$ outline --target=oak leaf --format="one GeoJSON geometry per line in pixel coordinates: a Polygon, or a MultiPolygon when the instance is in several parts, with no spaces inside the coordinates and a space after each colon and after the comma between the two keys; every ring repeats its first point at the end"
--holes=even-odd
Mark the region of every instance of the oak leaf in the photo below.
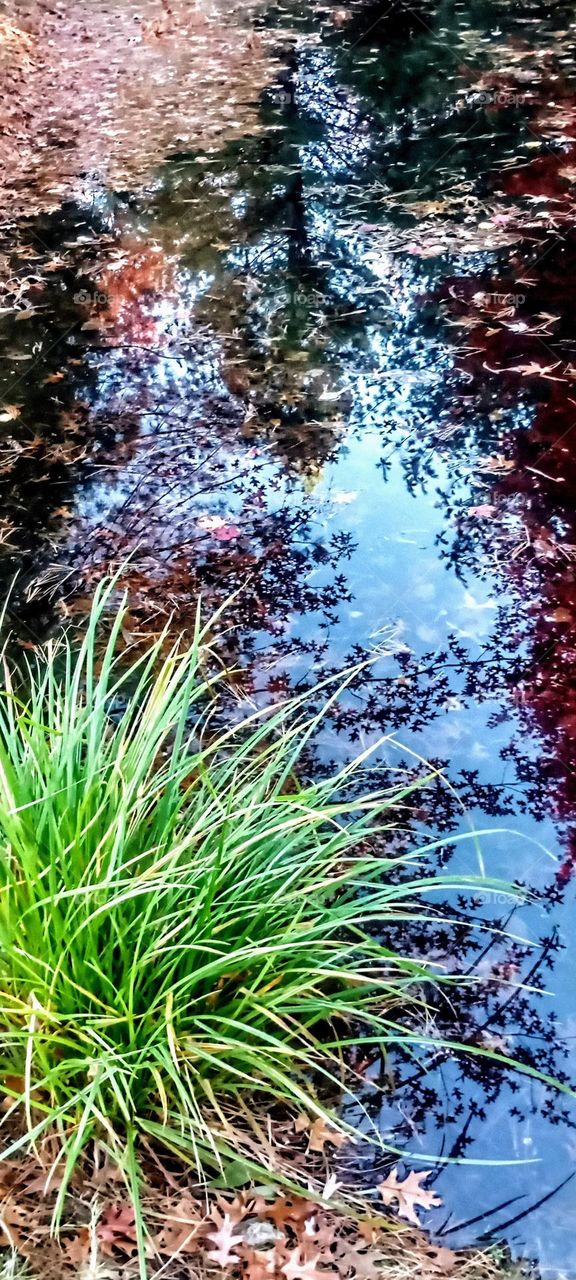
{"type": "Polygon", "coordinates": [[[184,1195],[176,1204],[168,1209],[165,1222],[157,1242],[160,1251],[170,1254],[193,1252],[197,1252],[197,1235],[202,1220],[197,1202],[189,1195],[184,1195]]]}
{"type": "Polygon", "coordinates": [[[233,1221],[229,1213],[220,1214],[217,1209],[213,1209],[212,1216],[218,1228],[214,1231],[207,1233],[208,1238],[216,1247],[207,1252],[207,1257],[219,1265],[223,1269],[240,1261],[239,1255],[233,1251],[241,1242],[238,1236],[234,1234],[236,1224],[233,1221]]]}
{"type": "Polygon", "coordinates": [[[432,1170],[412,1171],[400,1183],[395,1167],[384,1181],[378,1185],[378,1190],[385,1204],[389,1205],[395,1200],[398,1205],[398,1215],[417,1226],[421,1225],[415,1207],[426,1209],[438,1207],[443,1203],[440,1197],[432,1190],[426,1189],[422,1184],[431,1174],[432,1170]]]}
{"type": "Polygon", "coordinates": [[[283,1274],[287,1280],[339,1280],[338,1272],[334,1270],[319,1269],[317,1264],[322,1262],[322,1257],[318,1255],[306,1258],[301,1248],[297,1247],[289,1253],[287,1262],[281,1268],[283,1274]]]}
{"type": "Polygon", "coordinates": [[[312,1201],[305,1198],[288,1195],[281,1195],[271,1204],[259,1197],[254,1201],[253,1211],[257,1214],[266,1216],[282,1231],[287,1224],[296,1227],[307,1220],[314,1213],[315,1207],[312,1201]]]}
{"type": "MultiPolygon", "coordinates": [[[[552,364],[546,365],[541,365],[535,361],[531,361],[525,364],[511,367],[506,371],[520,374],[523,376],[536,376],[549,377],[555,369],[561,366],[562,362],[558,361],[552,364]]],[[[550,380],[562,381],[564,379],[556,378],[550,378],[550,380]]]]}
{"type": "Polygon", "coordinates": [[[329,1126],[323,1117],[318,1117],[312,1122],[306,1115],[299,1115],[295,1122],[296,1133],[308,1130],[309,1151],[324,1153],[325,1144],[328,1142],[338,1148],[344,1145],[350,1139],[333,1127],[329,1126]]]}
{"type": "Polygon", "coordinates": [[[134,1208],[128,1203],[119,1202],[108,1207],[105,1211],[97,1227],[97,1235],[102,1253],[112,1257],[114,1248],[130,1254],[136,1251],[136,1243],[137,1237],[134,1208]]]}
{"type": "Polygon", "coordinates": [[[249,1280],[270,1280],[270,1277],[276,1275],[279,1264],[279,1257],[276,1249],[270,1250],[260,1250],[253,1248],[244,1247],[244,1259],[246,1263],[246,1270],[249,1280]]]}
{"type": "Polygon", "coordinates": [[[90,1233],[88,1227],[81,1227],[77,1235],[65,1242],[64,1247],[64,1251],[69,1261],[76,1265],[80,1265],[86,1262],[89,1256],[90,1250],[90,1233]]]}
{"type": "Polygon", "coordinates": [[[391,1259],[385,1254],[381,1250],[369,1247],[361,1249],[347,1242],[342,1247],[341,1258],[345,1265],[341,1269],[351,1273],[355,1280],[381,1280],[383,1273],[383,1265],[391,1259]]]}
{"type": "Polygon", "coordinates": [[[506,459],[504,455],[498,454],[496,456],[484,458],[479,460],[479,466],[482,471],[498,474],[507,472],[511,470],[515,469],[516,463],[512,460],[506,459]]]}

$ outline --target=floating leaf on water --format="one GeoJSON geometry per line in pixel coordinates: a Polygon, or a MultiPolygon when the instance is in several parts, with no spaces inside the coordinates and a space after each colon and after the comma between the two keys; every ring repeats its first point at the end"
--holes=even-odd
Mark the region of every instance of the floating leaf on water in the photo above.
{"type": "Polygon", "coordinates": [[[402,1182],[398,1180],[397,1168],[394,1168],[383,1182],[378,1185],[378,1190],[385,1204],[389,1205],[396,1202],[398,1206],[398,1215],[417,1226],[421,1225],[415,1208],[428,1209],[442,1206],[442,1199],[432,1190],[428,1189],[422,1185],[431,1175],[432,1170],[411,1171],[402,1182]]]}
{"type": "Polygon", "coordinates": [[[490,504],[482,504],[468,508],[467,515],[478,518],[491,518],[496,513],[497,509],[496,507],[490,504]]]}

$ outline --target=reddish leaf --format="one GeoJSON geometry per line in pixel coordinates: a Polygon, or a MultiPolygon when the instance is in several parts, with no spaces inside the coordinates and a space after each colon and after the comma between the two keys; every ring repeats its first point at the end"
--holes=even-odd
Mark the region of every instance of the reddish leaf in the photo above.
{"type": "Polygon", "coordinates": [[[240,536],[240,530],[237,526],[231,525],[223,525],[214,530],[214,536],[217,540],[225,542],[233,540],[240,536]]]}
{"type": "Polygon", "coordinates": [[[106,1210],[97,1226],[97,1236],[102,1252],[107,1256],[112,1256],[115,1248],[130,1254],[134,1253],[136,1249],[136,1237],[135,1216],[133,1207],[127,1203],[117,1202],[106,1210]]]}

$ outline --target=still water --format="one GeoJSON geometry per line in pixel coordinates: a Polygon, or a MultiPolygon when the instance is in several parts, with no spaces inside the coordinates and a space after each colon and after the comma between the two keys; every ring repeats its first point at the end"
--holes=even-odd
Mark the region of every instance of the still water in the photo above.
{"type": "MultiPolygon", "coordinates": [[[[20,568],[24,589],[15,607],[25,644],[32,642],[58,600],[80,611],[101,570],[132,552],[130,630],[135,634],[172,610],[185,626],[201,589],[209,606],[238,591],[227,607],[226,658],[242,667],[236,701],[274,699],[368,655],[373,659],[340,700],[316,747],[319,763],[380,740],[370,781],[436,770],[398,836],[404,847],[443,838],[431,856],[447,868],[502,877],[535,891],[516,906],[497,892],[453,902],[462,925],[432,925],[405,944],[449,972],[463,966],[483,981],[455,1006],[441,1008],[426,1030],[513,1055],[559,1078],[576,1081],[574,878],[576,871],[576,319],[572,297],[576,270],[576,26],[571,5],[441,0],[421,6],[357,3],[344,9],[289,1],[233,13],[259,67],[235,92],[235,129],[199,140],[177,137],[146,182],[126,190],[88,180],[79,199],[22,225],[4,245],[20,275],[53,259],[34,315],[2,317],[3,545],[5,578],[20,568]],[[508,936],[467,933],[469,916],[496,924],[508,936]],[[456,834],[485,833],[459,843],[456,834]]],[[[396,1091],[379,1114],[380,1129],[424,1167],[441,1155],[434,1186],[446,1206],[429,1218],[435,1236],[450,1245],[505,1238],[516,1254],[536,1258],[544,1273],[576,1275],[576,1105],[566,1096],[477,1059],[437,1054],[433,1045],[412,1061],[395,1063],[396,1091]]]]}

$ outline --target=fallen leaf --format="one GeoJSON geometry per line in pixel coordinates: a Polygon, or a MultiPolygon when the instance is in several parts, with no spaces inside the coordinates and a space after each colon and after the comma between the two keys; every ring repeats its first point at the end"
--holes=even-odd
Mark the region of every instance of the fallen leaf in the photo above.
{"type": "Polygon", "coordinates": [[[252,1248],[244,1248],[244,1254],[249,1280],[267,1280],[276,1274],[279,1264],[279,1258],[276,1250],[259,1250],[252,1248]]]}
{"type": "Polygon", "coordinates": [[[417,1226],[421,1225],[415,1207],[426,1209],[438,1207],[443,1203],[440,1197],[432,1190],[427,1189],[421,1185],[431,1174],[432,1170],[411,1171],[404,1180],[399,1182],[396,1167],[377,1188],[385,1204],[389,1205],[395,1200],[398,1205],[398,1215],[417,1226]]]}
{"type": "Polygon", "coordinates": [[[225,524],[214,530],[214,536],[217,540],[225,542],[233,540],[240,536],[241,531],[237,526],[225,524]]]}
{"type": "Polygon", "coordinates": [[[123,1252],[131,1254],[136,1251],[136,1230],[134,1208],[129,1204],[120,1202],[108,1207],[105,1211],[97,1226],[97,1236],[103,1254],[107,1256],[113,1256],[113,1249],[118,1248],[123,1252]]]}
{"type": "Polygon", "coordinates": [[[342,1269],[349,1273],[357,1280],[380,1280],[384,1276],[383,1265],[390,1260],[383,1252],[374,1248],[368,1247],[364,1249],[360,1249],[346,1241],[342,1249],[342,1261],[346,1264],[342,1269]]]}
{"type": "Polygon", "coordinates": [[[332,496],[334,503],[341,505],[347,505],[353,503],[358,497],[358,491],[340,491],[335,492],[332,496]]]}
{"type": "Polygon", "coordinates": [[[202,1216],[197,1203],[190,1195],[184,1195],[174,1206],[170,1206],[162,1229],[156,1241],[157,1246],[161,1252],[176,1254],[197,1252],[197,1234],[202,1221],[202,1216]]]}
{"type": "Polygon", "coordinates": [[[293,1124],[297,1133],[309,1131],[309,1145],[308,1149],[317,1152],[323,1152],[327,1141],[337,1147],[343,1146],[349,1139],[333,1127],[329,1126],[322,1117],[318,1117],[312,1122],[307,1115],[299,1115],[293,1124]]]}
{"type": "Polygon", "coordinates": [[[64,1243],[64,1250],[70,1262],[74,1264],[79,1265],[83,1263],[88,1259],[90,1251],[90,1235],[88,1227],[82,1227],[74,1237],[64,1243]]]}
{"type": "Polygon", "coordinates": [[[425,1274],[439,1274],[443,1276],[448,1274],[453,1271],[457,1261],[458,1256],[456,1252],[444,1246],[430,1246],[426,1251],[425,1257],[422,1261],[422,1269],[425,1274]]]}
{"type": "Polygon", "coordinates": [[[496,474],[504,473],[515,469],[516,464],[513,460],[507,459],[501,453],[487,458],[479,459],[479,468],[480,470],[496,474]]]}
{"type": "MultiPolygon", "coordinates": [[[[526,376],[534,376],[549,377],[553,370],[557,369],[563,363],[559,361],[547,366],[543,366],[533,361],[522,365],[510,367],[506,372],[514,372],[526,376]]],[[[553,378],[549,380],[561,381],[564,379],[553,378]]]]}
{"type": "Polygon", "coordinates": [[[313,1202],[302,1197],[287,1195],[280,1195],[274,1202],[270,1204],[260,1197],[254,1202],[253,1211],[258,1214],[265,1216],[275,1223],[277,1227],[283,1230],[287,1224],[298,1226],[312,1216],[315,1207],[313,1202]]]}
{"type": "Polygon", "coordinates": [[[205,515],[198,518],[196,526],[205,531],[212,532],[225,526],[226,522],[222,517],[215,515],[205,515]]]}
{"type": "Polygon", "coordinates": [[[343,1134],[337,1130],[327,1125],[323,1118],[319,1117],[314,1121],[311,1127],[309,1135],[309,1150],[322,1153],[327,1142],[338,1148],[342,1147],[349,1139],[343,1134]]]}
{"type": "Polygon", "coordinates": [[[287,1280],[341,1280],[337,1271],[325,1269],[321,1270],[317,1267],[317,1263],[322,1262],[321,1254],[306,1258],[303,1251],[299,1246],[289,1253],[287,1262],[280,1268],[287,1280]]]}
{"type": "Polygon", "coordinates": [[[478,518],[489,518],[493,516],[497,509],[496,507],[490,504],[480,504],[482,505],[470,507],[467,513],[470,516],[478,518]]]}
{"type": "Polygon", "coordinates": [[[330,1199],[341,1185],[335,1174],[331,1174],[327,1179],[321,1193],[321,1197],[324,1202],[330,1199]]]}
{"type": "Polygon", "coordinates": [[[233,1252],[234,1248],[238,1246],[241,1242],[238,1236],[234,1236],[235,1225],[229,1213],[220,1214],[215,1207],[212,1212],[212,1217],[218,1226],[216,1231],[207,1233],[208,1239],[214,1243],[216,1247],[207,1252],[207,1257],[218,1264],[222,1268],[233,1265],[240,1261],[239,1255],[233,1252]]]}
{"type": "Polygon", "coordinates": [[[358,1221],[358,1231],[360,1236],[367,1242],[371,1244],[376,1244],[381,1231],[389,1228],[389,1220],[382,1216],[377,1216],[358,1221]]]}

